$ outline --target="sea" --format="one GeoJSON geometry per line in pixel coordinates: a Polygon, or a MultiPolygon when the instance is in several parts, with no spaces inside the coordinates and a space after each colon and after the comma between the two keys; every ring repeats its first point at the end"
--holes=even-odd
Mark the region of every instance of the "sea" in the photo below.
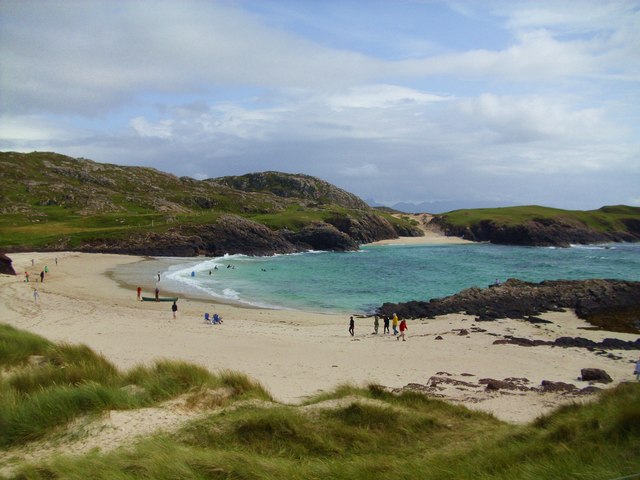
{"type": "Polygon", "coordinates": [[[157,259],[143,268],[136,264],[120,266],[113,276],[134,285],[137,281],[132,275],[134,270],[149,277],[161,270],[161,290],[218,301],[262,308],[290,309],[322,313],[369,314],[384,303],[441,298],[471,287],[483,287],[512,278],[535,282],[546,280],[603,278],[640,281],[640,244],[617,243],[559,248],[506,246],[483,243],[472,244],[370,245],[362,246],[358,251],[341,253],[320,251],[263,257],[236,255],[212,258],[173,258],[157,259]]]}

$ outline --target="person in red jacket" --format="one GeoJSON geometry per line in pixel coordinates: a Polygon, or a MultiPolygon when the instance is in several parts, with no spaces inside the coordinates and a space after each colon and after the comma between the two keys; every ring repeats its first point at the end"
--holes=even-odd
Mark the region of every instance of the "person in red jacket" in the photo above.
{"type": "Polygon", "coordinates": [[[402,340],[405,341],[406,341],[405,336],[405,332],[408,328],[405,320],[403,319],[400,323],[399,327],[400,335],[397,337],[396,337],[398,341],[402,336],[402,340]]]}

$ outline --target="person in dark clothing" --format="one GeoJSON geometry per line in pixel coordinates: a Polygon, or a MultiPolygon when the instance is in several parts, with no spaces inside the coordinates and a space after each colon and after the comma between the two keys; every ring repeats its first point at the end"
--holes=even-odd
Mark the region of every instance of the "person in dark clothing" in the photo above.
{"type": "Polygon", "coordinates": [[[173,314],[173,319],[176,319],[176,314],[178,309],[177,304],[174,300],[172,307],[171,307],[173,314]]]}
{"type": "Polygon", "coordinates": [[[385,314],[383,317],[383,334],[388,333],[386,334],[390,333],[390,320],[388,316],[388,315],[385,314]]]}
{"type": "Polygon", "coordinates": [[[353,316],[350,317],[349,328],[349,333],[352,335],[350,336],[354,336],[355,324],[353,316]]]}

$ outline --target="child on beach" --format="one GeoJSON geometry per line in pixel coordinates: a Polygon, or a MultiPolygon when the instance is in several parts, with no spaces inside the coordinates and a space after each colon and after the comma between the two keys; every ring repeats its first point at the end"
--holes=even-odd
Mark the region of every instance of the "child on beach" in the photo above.
{"type": "Polygon", "coordinates": [[[34,289],[33,295],[34,297],[34,301],[37,305],[38,302],[39,294],[37,289],[34,289]]]}
{"type": "Polygon", "coordinates": [[[403,319],[400,323],[399,327],[400,333],[400,334],[397,338],[398,341],[402,336],[402,340],[405,341],[406,341],[405,336],[405,332],[408,328],[405,320],[403,319]]]}

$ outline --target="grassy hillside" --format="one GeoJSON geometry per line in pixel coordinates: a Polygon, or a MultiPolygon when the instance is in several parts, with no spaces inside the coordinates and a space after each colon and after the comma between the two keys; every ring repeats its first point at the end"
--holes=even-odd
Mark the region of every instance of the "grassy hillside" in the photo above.
{"type": "Polygon", "coordinates": [[[250,175],[254,182],[247,186],[244,177],[229,177],[199,181],[188,177],[181,178],[150,168],[121,166],[94,162],[46,152],[20,153],[0,151],[0,249],[56,249],[58,245],[73,249],[94,238],[103,241],[125,239],[136,233],[162,233],[176,226],[213,224],[222,214],[233,214],[254,220],[274,229],[286,228],[295,232],[315,221],[322,221],[337,216],[349,216],[357,219],[373,211],[355,196],[313,177],[272,172],[250,175]]]}
{"type": "Polygon", "coordinates": [[[497,224],[511,226],[522,224],[532,220],[546,219],[553,220],[558,220],[568,223],[580,224],[600,232],[627,230],[624,220],[640,220],[640,207],[622,206],[609,206],[589,211],[565,210],[539,206],[520,206],[512,207],[459,210],[440,215],[453,225],[463,227],[470,227],[483,221],[490,220],[497,224]]]}
{"type": "Polygon", "coordinates": [[[0,325],[0,361],[4,373],[0,378],[0,468],[14,465],[7,478],[34,479],[96,478],[211,479],[222,478],[251,479],[389,479],[607,479],[640,473],[640,384],[624,384],[600,395],[599,400],[583,406],[569,405],[524,427],[505,423],[493,417],[415,393],[392,394],[375,385],[362,389],[346,386],[311,400],[299,407],[274,403],[259,385],[240,375],[214,376],[196,366],[167,362],[122,373],[85,347],[53,344],[35,335],[0,325]],[[193,401],[194,408],[203,408],[203,415],[173,433],[159,433],[108,453],[92,452],[74,457],[54,456],[15,468],[15,460],[41,444],[32,444],[35,439],[49,439],[60,444],[72,439],[82,440],[82,431],[63,431],[73,427],[72,419],[110,409],[135,409],[178,396],[199,396],[204,387],[229,387],[234,393],[226,401],[204,406],[193,401]],[[134,384],[139,390],[120,389],[134,384]],[[39,355],[40,363],[33,362],[33,355],[39,355]]]}

